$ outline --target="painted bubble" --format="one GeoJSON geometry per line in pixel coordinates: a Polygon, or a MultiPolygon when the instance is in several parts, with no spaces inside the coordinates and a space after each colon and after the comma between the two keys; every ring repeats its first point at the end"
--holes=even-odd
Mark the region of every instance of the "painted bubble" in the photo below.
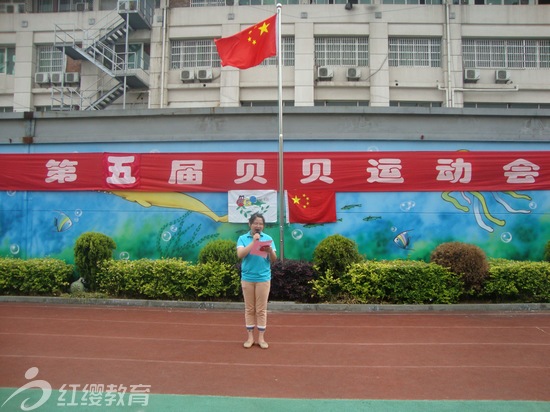
{"type": "Polygon", "coordinates": [[[502,242],[507,243],[511,242],[513,238],[511,233],[509,232],[503,232],[500,237],[502,242]]]}
{"type": "Polygon", "coordinates": [[[413,201],[405,201],[400,204],[400,209],[405,212],[407,212],[411,210],[411,209],[415,207],[415,202],[413,201]]]}
{"type": "Polygon", "coordinates": [[[77,209],[74,211],[74,215],[77,217],[81,217],[83,213],[84,212],[80,209],[77,209]]]}
{"type": "Polygon", "coordinates": [[[171,231],[173,232],[177,232],[178,228],[176,225],[172,225],[170,228],[171,231]]]}
{"type": "Polygon", "coordinates": [[[300,229],[296,229],[292,231],[291,234],[294,240],[299,240],[303,237],[303,233],[300,229]]]}
{"type": "Polygon", "coordinates": [[[17,191],[8,191],[6,192],[8,196],[12,197],[15,196],[16,192],[17,191]]]}
{"type": "Polygon", "coordinates": [[[537,204],[537,203],[533,201],[529,203],[529,208],[532,210],[536,209],[538,205],[537,204]]]}
{"type": "Polygon", "coordinates": [[[397,227],[393,226],[392,226],[390,230],[393,232],[397,232],[397,227]]]}
{"type": "Polygon", "coordinates": [[[378,147],[374,146],[371,146],[367,148],[367,151],[370,152],[377,152],[379,151],[378,147]]]}
{"type": "Polygon", "coordinates": [[[11,252],[14,256],[15,255],[19,254],[20,250],[20,249],[19,245],[15,244],[11,244],[13,245],[10,245],[10,254],[11,252]]]}
{"type": "Polygon", "coordinates": [[[119,258],[122,260],[129,260],[130,256],[128,252],[124,251],[119,254],[119,258]]]}
{"type": "Polygon", "coordinates": [[[166,242],[170,241],[172,236],[172,234],[168,231],[164,231],[161,236],[162,240],[166,242]]]}

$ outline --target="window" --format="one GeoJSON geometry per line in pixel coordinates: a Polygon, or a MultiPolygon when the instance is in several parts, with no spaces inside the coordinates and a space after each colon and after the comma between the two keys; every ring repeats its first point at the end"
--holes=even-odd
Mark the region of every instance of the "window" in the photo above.
{"type": "Polygon", "coordinates": [[[443,4],[442,0],[382,0],[382,4],[433,4],[443,4]]]}
{"type": "MultiPolygon", "coordinates": [[[[149,70],[150,57],[148,52],[151,46],[147,44],[138,43],[134,44],[128,44],[128,69],[130,70],[139,68],[145,70],[149,70]]],[[[125,57],[125,45],[119,44],[115,46],[115,50],[117,53],[117,57],[124,63],[125,57]]]]}
{"type": "Polygon", "coordinates": [[[465,102],[463,106],[466,108],[488,108],[509,109],[550,109],[550,104],[524,103],[471,103],[465,102]]]}
{"type": "Polygon", "coordinates": [[[36,10],[39,12],[65,12],[78,11],[93,10],[93,0],[34,0],[33,2],[35,11],[36,10]]]}
{"type": "Polygon", "coordinates": [[[220,67],[220,59],[213,40],[209,39],[210,40],[175,40],[171,42],[171,69],[176,69],[198,67],[220,67]]]}
{"type": "MultiPolygon", "coordinates": [[[[241,101],[241,106],[246,107],[277,107],[278,105],[278,101],[241,101]]],[[[282,102],[284,107],[290,107],[294,106],[294,101],[284,101],[282,102]]]]}
{"type": "Polygon", "coordinates": [[[462,43],[464,68],[550,68],[550,40],[530,40],[504,39],[500,40],[494,39],[463,39],[462,43]]]}
{"type": "MultiPolygon", "coordinates": [[[[281,47],[282,53],[282,66],[295,66],[295,44],[294,37],[282,37],[282,43],[281,47]]],[[[277,56],[273,56],[264,60],[260,65],[267,66],[275,66],[278,64],[278,60],[277,56]]]]}
{"type": "Polygon", "coordinates": [[[0,74],[4,74],[13,75],[15,67],[15,48],[0,47],[0,74]]]}
{"type": "Polygon", "coordinates": [[[442,107],[442,103],[440,102],[418,101],[390,101],[390,107],[425,107],[429,108],[434,107],[442,107]]]}
{"type": "Polygon", "coordinates": [[[333,101],[317,100],[314,102],[314,106],[323,107],[364,107],[369,106],[369,101],[333,101]]]}
{"type": "Polygon", "coordinates": [[[368,37],[315,37],[315,61],[318,66],[368,66],[369,62],[368,57],[368,37]]]}
{"type": "Polygon", "coordinates": [[[63,72],[64,54],[53,46],[37,46],[37,72],[63,72]]]}
{"type": "Polygon", "coordinates": [[[226,0],[191,0],[190,4],[192,8],[193,7],[199,7],[218,6],[225,6],[226,4],[226,0]]]}
{"type": "Polygon", "coordinates": [[[415,67],[441,67],[441,39],[437,38],[399,38],[391,37],[389,40],[389,66],[396,67],[400,66],[415,67]]]}

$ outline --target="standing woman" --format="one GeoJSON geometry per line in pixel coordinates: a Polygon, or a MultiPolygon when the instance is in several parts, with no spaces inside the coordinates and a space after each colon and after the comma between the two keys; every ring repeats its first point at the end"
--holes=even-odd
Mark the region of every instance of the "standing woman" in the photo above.
{"type": "Polygon", "coordinates": [[[271,276],[271,263],[277,259],[276,250],[272,238],[263,232],[265,225],[265,220],[262,214],[256,213],[250,217],[249,222],[250,231],[240,236],[237,242],[237,257],[242,260],[241,271],[241,282],[245,306],[245,323],[248,334],[248,340],[242,345],[246,348],[250,348],[254,343],[254,328],[257,327],[258,331],[258,345],[263,349],[268,349],[268,344],[264,339],[264,335],[267,323],[267,305],[270,288],[271,276]],[[271,241],[271,245],[262,247],[260,250],[268,255],[264,257],[250,252],[258,241],[271,241]]]}

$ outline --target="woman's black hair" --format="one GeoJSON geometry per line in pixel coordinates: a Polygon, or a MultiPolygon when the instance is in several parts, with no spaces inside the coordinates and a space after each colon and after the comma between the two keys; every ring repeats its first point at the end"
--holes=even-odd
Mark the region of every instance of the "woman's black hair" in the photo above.
{"type": "Polygon", "coordinates": [[[263,215],[261,213],[257,212],[253,214],[252,214],[250,218],[249,219],[249,223],[251,226],[256,218],[261,218],[265,226],[265,219],[263,215]]]}

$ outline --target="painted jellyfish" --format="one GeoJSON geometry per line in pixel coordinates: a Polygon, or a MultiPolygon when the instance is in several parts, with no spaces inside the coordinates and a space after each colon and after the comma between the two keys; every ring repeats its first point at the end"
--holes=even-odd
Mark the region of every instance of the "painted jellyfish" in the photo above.
{"type": "MultiPolygon", "coordinates": [[[[452,204],[454,207],[463,212],[470,212],[469,204],[472,206],[475,218],[478,225],[483,229],[491,233],[495,230],[490,224],[485,222],[483,218],[494,224],[502,227],[506,224],[505,220],[497,218],[492,215],[487,204],[487,201],[482,193],[477,191],[470,192],[459,192],[461,197],[468,205],[462,204],[459,200],[451,195],[452,192],[443,192],[441,196],[446,201],[452,204]]],[[[513,209],[510,205],[499,193],[505,194],[515,199],[531,201],[533,199],[529,196],[524,194],[520,194],[513,191],[508,191],[504,192],[490,192],[495,200],[507,211],[511,213],[522,214],[530,214],[531,210],[521,209],[513,209]]]]}

